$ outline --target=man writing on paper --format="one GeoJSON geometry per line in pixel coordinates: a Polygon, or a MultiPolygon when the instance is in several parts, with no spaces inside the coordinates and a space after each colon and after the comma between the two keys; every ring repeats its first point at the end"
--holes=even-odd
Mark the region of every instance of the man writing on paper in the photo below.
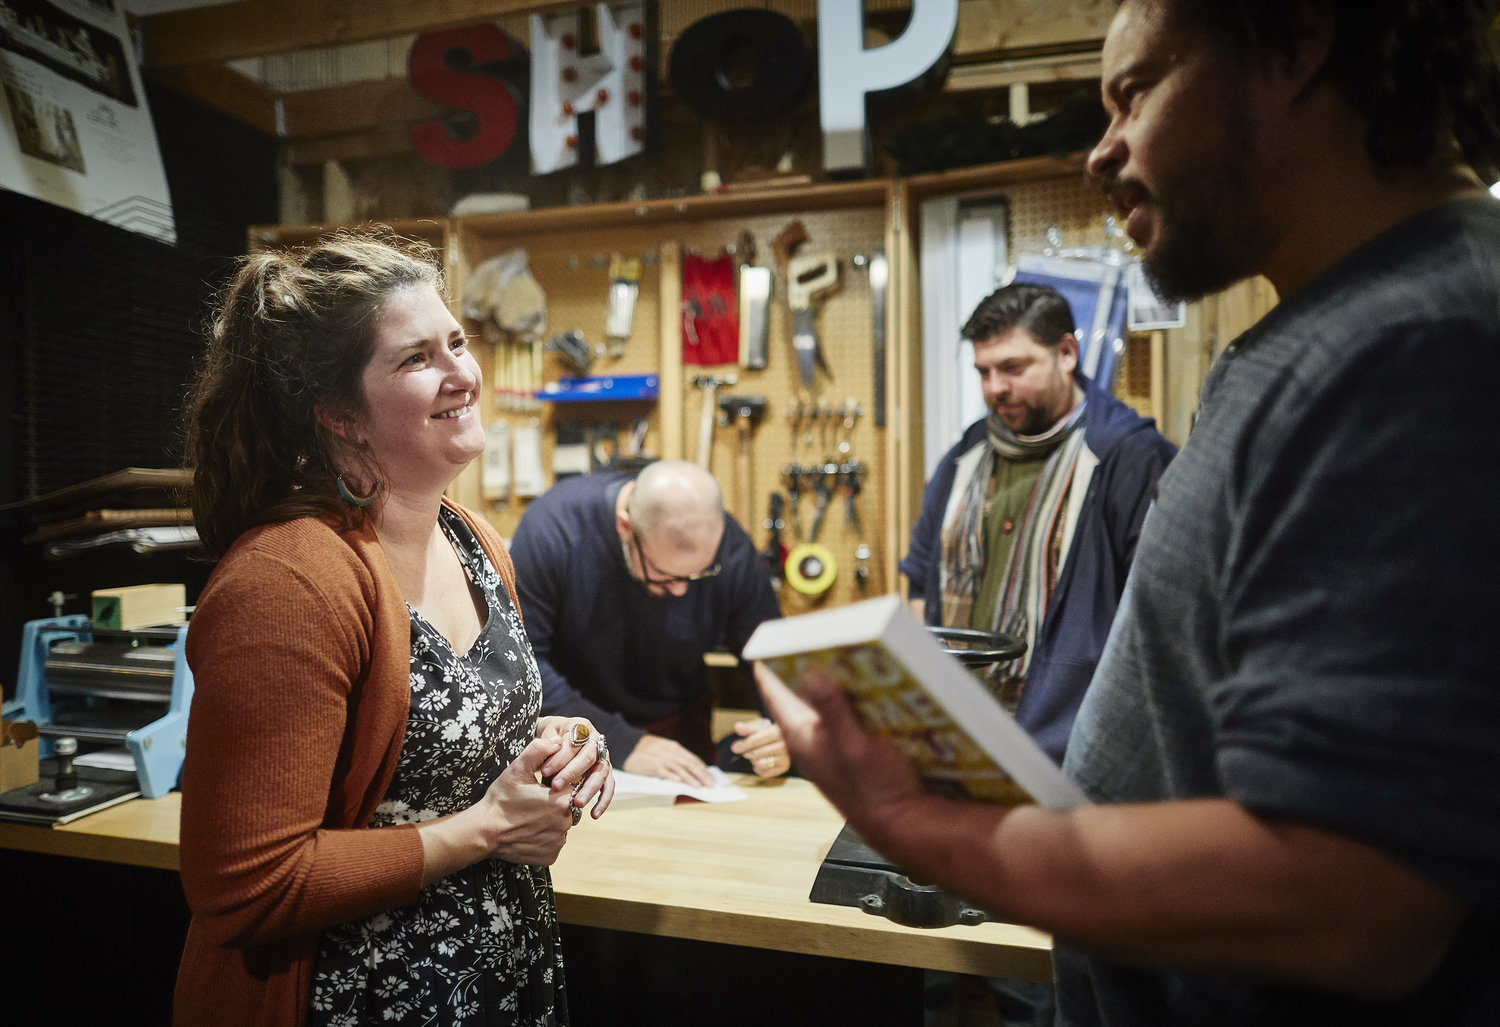
{"type": "Polygon", "coordinates": [[[1495,383],[1500,376],[1500,205],[1486,193],[1500,163],[1500,84],[1492,2],[1364,0],[1124,0],[1104,43],[1102,84],[1110,125],[1089,161],[1164,297],[1199,297],[1260,272],[1278,289],[1280,305],[1228,347],[1208,376],[1194,433],[1161,481],[1114,630],[1078,718],[1064,767],[1098,804],[1071,811],[953,804],[925,794],[897,753],[861,732],[826,681],[807,681],[807,702],[763,674],[761,686],[802,774],[815,779],[866,839],[913,874],[1055,935],[1060,1023],[1165,1025],[1484,1024],[1500,1023],[1500,829],[1500,632],[1500,437],[1493,425],[1495,383]]]}
{"type": "MultiPolygon", "coordinates": [[[[781,614],[762,561],[749,537],[724,509],[720,487],[706,470],[684,461],[658,461],[635,474],[586,475],[564,480],[531,503],[518,526],[509,551],[524,581],[518,586],[525,625],[542,673],[544,713],[588,717],[608,738],[619,769],[705,786],[714,781],[705,768],[717,758],[710,734],[711,700],[704,663],[705,653],[721,644],[737,654],[758,624],[781,614]]],[[[740,737],[727,746],[761,776],[779,776],[791,768],[778,728],[761,719],[736,725],[740,737]]]]}
{"type": "Polygon", "coordinates": [[[899,569],[908,577],[912,610],[932,625],[999,631],[1028,643],[1025,655],[998,670],[1000,699],[1049,755],[1061,763],[1075,715],[1109,631],[1156,481],[1176,449],[1146,420],[1080,373],[1073,315],[1064,298],[1048,285],[1012,284],[997,290],[980,303],[961,332],[972,344],[988,416],[974,423],[942,459],[924,493],[922,511],[899,569]]]}

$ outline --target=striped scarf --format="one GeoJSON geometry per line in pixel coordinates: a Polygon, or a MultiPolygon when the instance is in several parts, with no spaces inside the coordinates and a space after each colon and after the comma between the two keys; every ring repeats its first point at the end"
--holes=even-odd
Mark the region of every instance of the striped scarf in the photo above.
{"type": "Polygon", "coordinates": [[[1035,436],[1017,436],[993,412],[987,420],[989,443],[961,459],[951,495],[949,514],[942,536],[942,562],[940,579],[943,607],[942,624],[968,627],[984,570],[985,558],[983,522],[986,502],[997,459],[1037,459],[1046,454],[1046,461],[1017,525],[1016,537],[1003,576],[1003,589],[990,630],[999,631],[1026,642],[1026,652],[1002,670],[1010,682],[1008,701],[1017,698],[1035,645],[1036,633],[1048,606],[1069,544],[1073,519],[1068,518],[1068,499],[1084,445],[1085,400],[1045,433],[1035,436]]]}

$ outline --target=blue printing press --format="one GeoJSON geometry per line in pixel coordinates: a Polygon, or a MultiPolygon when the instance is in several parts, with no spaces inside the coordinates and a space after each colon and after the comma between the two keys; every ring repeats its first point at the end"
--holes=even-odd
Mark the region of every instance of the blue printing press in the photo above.
{"type": "Polygon", "coordinates": [[[124,631],[96,629],[88,616],[72,615],[31,621],[24,625],[16,697],[3,706],[4,719],[34,722],[38,728],[41,758],[51,757],[54,739],[67,737],[104,746],[124,746],[132,756],[142,796],[160,798],[178,784],[185,750],[188,715],[194,681],[185,656],[186,625],[124,631]]]}

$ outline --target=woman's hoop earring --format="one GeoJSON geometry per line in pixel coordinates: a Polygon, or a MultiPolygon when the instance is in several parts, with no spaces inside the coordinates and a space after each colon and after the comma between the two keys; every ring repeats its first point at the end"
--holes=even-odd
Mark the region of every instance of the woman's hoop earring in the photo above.
{"type": "Polygon", "coordinates": [[[376,480],[368,493],[363,496],[356,495],[349,488],[344,481],[342,474],[336,477],[336,484],[339,494],[345,501],[358,508],[364,508],[370,505],[377,497],[381,488],[381,482],[376,480]]]}

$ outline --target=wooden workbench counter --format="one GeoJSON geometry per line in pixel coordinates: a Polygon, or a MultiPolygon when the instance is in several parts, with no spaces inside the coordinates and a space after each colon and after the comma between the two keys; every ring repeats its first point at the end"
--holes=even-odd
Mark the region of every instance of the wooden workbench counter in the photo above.
{"type": "MultiPolygon", "coordinates": [[[[1050,978],[1050,940],[1045,934],[1023,927],[993,923],[932,929],[907,928],[853,908],[810,902],[807,898],[820,863],[842,826],[841,818],[811,784],[799,779],[763,780],[734,776],[749,797],[743,802],[615,809],[598,822],[587,818],[574,830],[552,872],[560,919],[569,924],[912,967],[1040,980],[1050,978]]],[[[156,800],[137,799],[53,829],[0,822],[0,847],[176,871],[180,796],[175,792],[156,800]]]]}

